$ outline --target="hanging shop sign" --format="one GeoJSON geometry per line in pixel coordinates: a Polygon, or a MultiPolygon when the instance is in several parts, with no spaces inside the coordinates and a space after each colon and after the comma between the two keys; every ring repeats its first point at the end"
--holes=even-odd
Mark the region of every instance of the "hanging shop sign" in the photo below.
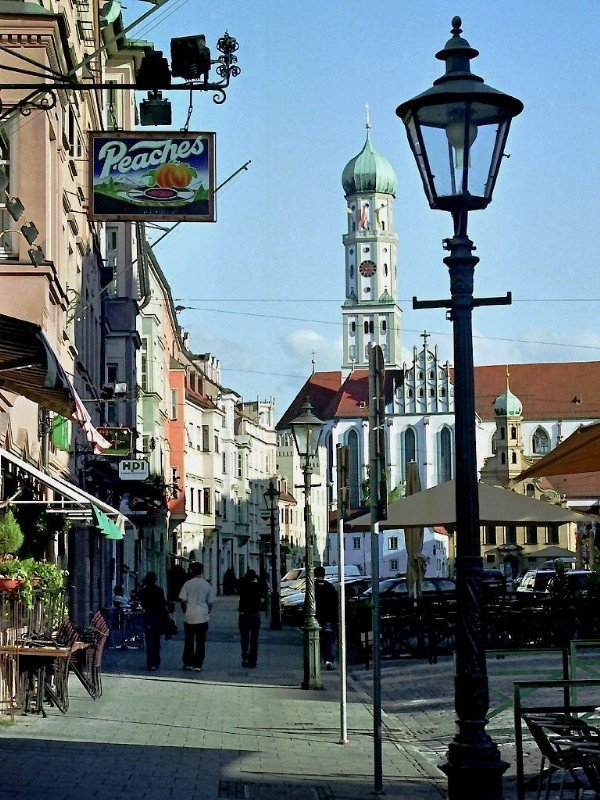
{"type": "Polygon", "coordinates": [[[116,427],[98,427],[98,432],[111,444],[108,449],[103,450],[102,456],[126,456],[131,454],[132,450],[132,430],[128,428],[116,427]]]}
{"type": "Polygon", "coordinates": [[[90,183],[92,197],[89,212],[89,219],[103,221],[166,221],[215,222],[215,133],[157,131],[153,132],[112,131],[108,132],[90,132],[90,183]]]}

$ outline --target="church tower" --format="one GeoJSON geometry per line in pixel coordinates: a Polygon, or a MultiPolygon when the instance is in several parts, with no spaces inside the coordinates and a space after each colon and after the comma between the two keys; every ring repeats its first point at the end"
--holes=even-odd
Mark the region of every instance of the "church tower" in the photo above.
{"type": "Polygon", "coordinates": [[[493,447],[494,455],[486,459],[485,463],[480,472],[480,477],[483,482],[507,487],[514,484],[515,478],[531,464],[530,460],[525,456],[522,437],[523,406],[520,400],[509,389],[509,373],[507,367],[506,384],[506,390],[494,401],[494,413],[496,421],[496,430],[493,437],[493,447]]]}
{"type": "Polygon", "coordinates": [[[345,299],[343,307],[343,357],[342,370],[346,375],[355,368],[368,369],[369,344],[381,345],[386,367],[401,368],[401,310],[397,303],[397,273],[396,258],[398,238],[393,229],[393,204],[396,188],[396,176],[390,162],[375,150],[370,140],[370,124],[367,118],[367,137],[361,152],[348,163],[343,171],[342,182],[347,204],[348,229],[343,238],[345,250],[345,299]]]}

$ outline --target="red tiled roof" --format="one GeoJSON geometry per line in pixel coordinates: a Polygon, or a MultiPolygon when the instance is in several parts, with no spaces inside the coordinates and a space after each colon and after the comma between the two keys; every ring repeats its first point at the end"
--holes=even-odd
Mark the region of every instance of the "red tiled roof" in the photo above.
{"type": "Polygon", "coordinates": [[[341,382],[341,371],[335,371],[331,372],[317,372],[311,375],[276,425],[276,430],[286,430],[289,426],[289,422],[299,415],[304,401],[308,397],[313,408],[315,415],[325,420],[324,412],[328,405],[339,390],[341,382]]]}
{"type": "MultiPolygon", "coordinates": [[[[522,402],[524,419],[600,419],[600,392],[595,391],[600,384],[600,361],[521,364],[509,365],[510,390],[522,402]]],[[[368,370],[354,370],[342,384],[342,372],[317,372],[309,378],[278,423],[277,430],[287,428],[291,420],[299,414],[303,402],[308,394],[315,414],[322,419],[345,418],[368,418],[368,370]]],[[[494,420],[494,402],[506,387],[506,365],[475,366],[475,391],[476,411],[482,420],[494,420]]],[[[394,382],[400,384],[403,370],[386,370],[386,398],[390,399],[394,382]]]]}
{"type": "MultiPolygon", "coordinates": [[[[524,419],[555,419],[572,418],[593,419],[600,417],[600,395],[596,389],[600,384],[600,361],[587,362],[575,362],[516,364],[509,365],[509,383],[511,392],[522,402],[524,419]]],[[[476,411],[483,420],[490,420],[494,418],[493,403],[506,387],[506,365],[475,366],[476,411]]]]}
{"type": "Polygon", "coordinates": [[[552,476],[546,479],[553,489],[562,494],[565,494],[570,499],[580,498],[597,500],[600,496],[600,472],[595,472],[552,476]]]}
{"type": "MultiPolygon", "coordinates": [[[[324,420],[339,418],[369,418],[369,377],[368,370],[354,370],[342,384],[342,372],[317,372],[309,378],[276,426],[277,430],[287,429],[290,421],[299,414],[304,400],[308,396],[316,416],[324,420]]],[[[391,398],[394,382],[399,382],[402,377],[402,370],[387,370],[385,377],[385,395],[388,402],[391,398]]]]}

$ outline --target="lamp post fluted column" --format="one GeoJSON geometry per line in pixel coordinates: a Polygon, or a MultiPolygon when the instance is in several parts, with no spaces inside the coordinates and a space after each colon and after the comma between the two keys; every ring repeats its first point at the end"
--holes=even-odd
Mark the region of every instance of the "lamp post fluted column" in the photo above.
{"type": "Polygon", "coordinates": [[[280,494],[271,478],[268,488],[264,494],[268,504],[270,529],[271,557],[271,575],[270,630],[282,630],[279,586],[280,579],[279,572],[279,542],[276,533],[276,522],[275,515],[278,510],[277,500],[280,494]]]}
{"type": "Polygon", "coordinates": [[[301,685],[302,689],[323,689],[320,667],[320,642],[319,638],[320,626],[316,617],[316,607],[314,569],[314,547],[312,527],[311,494],[312,473],[310,460],[307,456],[302,466],[304,481],[304,519],[305,541],[305,601],[304,606],[305,618],[303,626],[304,645],[303,652],[303,680],[301,685]]]}
{"type": "Polygon", "coordinates": [[[474,271],[479,259],[471,253],[475,246],[465,234],[458,234],[444,243],[451,254],[443,259],[449,270],[451,298],[450,313],[453,328],[454,350],[454,391],[456,467],[456,578],[457,600],[455,667],[455,703],[457,732],[448,749],[448,761],[442,768],[447,775],[449,797],[453,800],[472,797],[473,787],[486,786],[478,797],[502,799],[502,775],[509,765],[500,758],[499,749],[486,731],[489,696],[485,648],[481,578],[483,566],[480,541],[472,330],[474,271]]]}

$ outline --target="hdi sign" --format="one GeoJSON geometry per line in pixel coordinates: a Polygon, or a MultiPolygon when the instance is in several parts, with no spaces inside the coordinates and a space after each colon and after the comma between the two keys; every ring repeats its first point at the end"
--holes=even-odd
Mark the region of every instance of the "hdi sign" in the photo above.
{"type": "Polygon", "coordinates": [[[149,466],[147,461],[143,460],[124,460],[119,463],[119,478],[122,480],[143,480],[149,478],[149,466]]]}

